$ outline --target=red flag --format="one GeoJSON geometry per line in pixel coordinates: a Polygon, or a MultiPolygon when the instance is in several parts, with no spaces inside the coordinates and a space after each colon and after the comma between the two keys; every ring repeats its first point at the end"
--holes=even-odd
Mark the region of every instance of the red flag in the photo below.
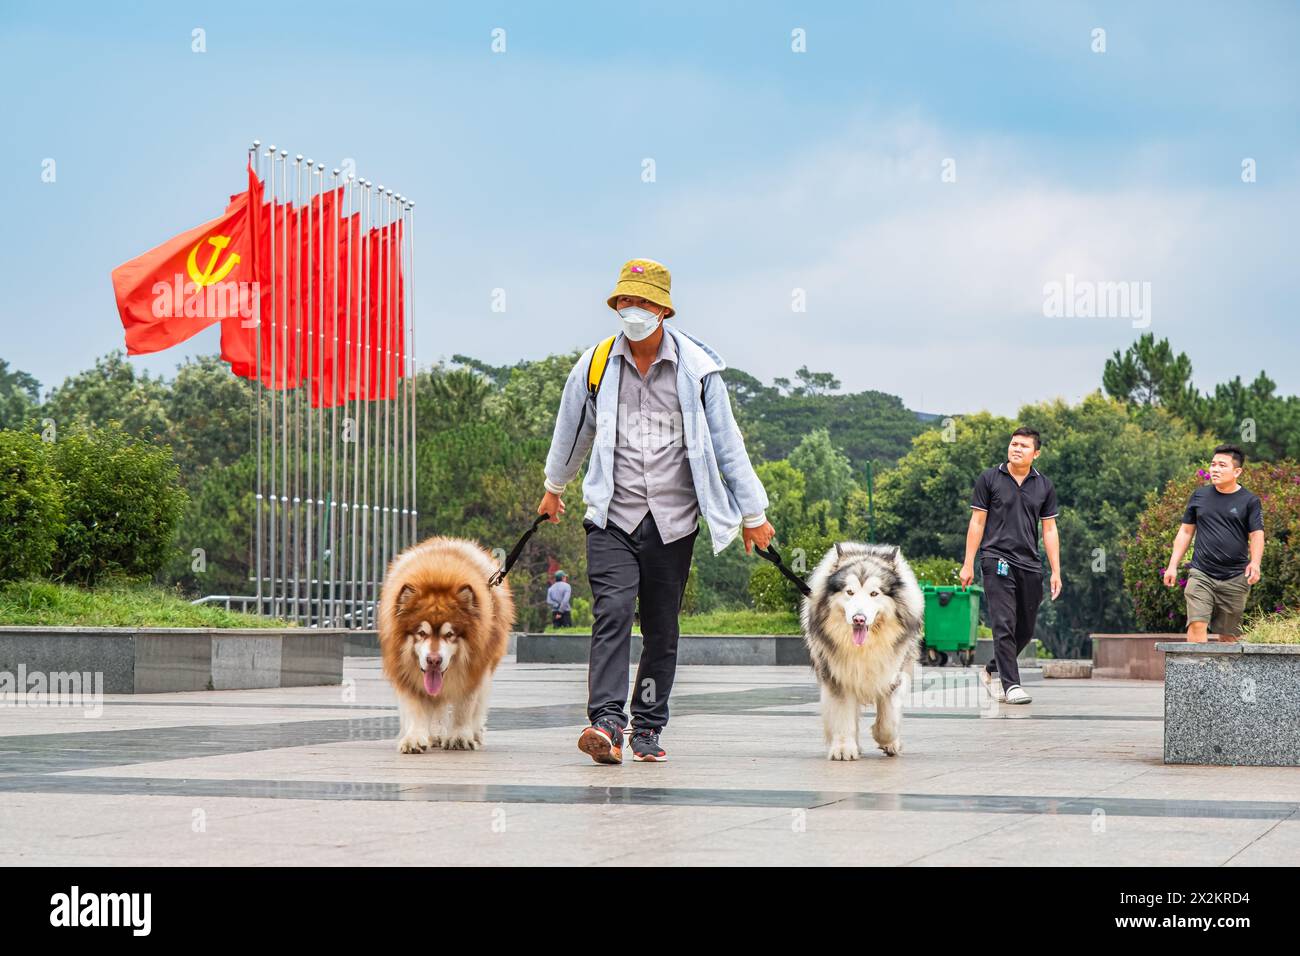
{"type": "Polygon", "coordinates": [[[235,374],[248,378],[253,377],[255,366],[255,338],[260,320],[262,302],[260,269],[265,254],[262,250],[261,234],[266,225],[261,213],[263,185],[256,175],[250,162],[248,168],[248,187],[246,192],[232,196],[228,211],[243,202],[247,209],[259,211],[248,217],[249,228],[250,272],[259,289],[255,297],[253,314],[247,318],[241,317],[223,319],[221,333],[221,358],[230,363],[235,374]]]}
{"type": "Polygon", "coordinates": [[[233,373],[250,380],[256,378],[258,338],[261,345],[261,378],[263,386],[275,389],[295,388],[300,382],[294,357],[296,291],[292,286],[293,268],[297,239],[297,213],[286,203],[274,203],[274,215],[269,203],[260,203],[256,229],[258,235],[257,258],[257,275],[260,294],[260,322],[254,327],[249,323],[223,323],[222,358],[230,363],[233,373]]]}
{"type": "Polygon", "coordinates": [[[256,290],[249,231],[247,195],[233,202],[222,216],[181,234],[112,271],[112,280],[116,301],[125,332],[127,352],[132,355],[157,352],[185,340],[220,319],[252,315],[256,290]]]}
{"type": "Polygon", "coordinates": [[[401,222],[397,221],[379,229],[372,229],[370,233],[370,258],[368,264],[370,286],[369,303],[367,308],[369,335],[367,354],[369,375],[366,397],[375,400],[392,399],[396,393],[396,379],[401,377],[404,354],[404,284],[401,266],[401,222]]]}

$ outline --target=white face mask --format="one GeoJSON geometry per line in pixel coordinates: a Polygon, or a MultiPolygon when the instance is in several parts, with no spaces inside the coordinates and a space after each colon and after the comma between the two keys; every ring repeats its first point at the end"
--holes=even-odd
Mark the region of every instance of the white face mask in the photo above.
{"type": "Polygon", "coordinates": [[[627,307],[618,311],[623,326],[624,332],[627,338],[632,341],[640,341],[653,334],[658,326],[659,318],[656,314],[639,307],[627,307]]]}

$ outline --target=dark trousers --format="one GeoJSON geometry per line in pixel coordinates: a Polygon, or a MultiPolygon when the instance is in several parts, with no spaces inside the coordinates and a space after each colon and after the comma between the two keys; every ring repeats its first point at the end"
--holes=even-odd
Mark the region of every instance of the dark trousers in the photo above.
{"type": "Polygon", "coordinates": [[[665,545],[650,512],[630,535],[609,520],[603,529],[585,518],[587,570],[593,598],[593,623],[589,665],[588,717],[592,722],[608,716],[627,726],[624,708],[627,701],[632,626],[639,597],[643,647],[632,695],[632,727],[661,730],[669,717],[668,701],[674,679],[679,635],[679,618],[698,528],[687,536],[665,545]]]}
{"type": "Polygon", "coordinates": [[[999,673],[1004,690],[1020,682],[1017,657],[1033,637],[1038,609],[1043,597],[1043,576],[1041,571],[1030,571],[1010,565],[1006,576],[996,575],[997,558],[981,558],[984,592],[994,644],[994,659],[986,667],[989,673],[999,673]]]}
{"type": "Polygon", "coordinates": [[[552,626],[557,628],[572,626],[572,617],[571,610],[562,611],[552,610],[551,614],[552,620],[552,626]]]}

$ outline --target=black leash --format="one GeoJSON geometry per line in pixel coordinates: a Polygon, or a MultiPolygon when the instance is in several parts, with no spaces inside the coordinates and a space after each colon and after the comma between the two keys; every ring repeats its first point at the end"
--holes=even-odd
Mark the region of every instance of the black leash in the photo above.
{"type": "MultiPolygon", "coordinates": [[[[505,578],[518,559],[524,547],[543,521],[549,520],[550,514],[540,514],[533,522],[531,526],[520,538],[507,556],[503,566],[489,578],[489,587],[498,586],[505,578]]],[[[804,580],[800,578],[785,564],[775,546],[770,545],[766,550],[755,545],[755,553],[775,565],[782,575],[792,582],[804,596],[811,596],[811,590],[804,580]]]]}
{"type": "Polygon", "coordinates": [[[784,563],[776,547],[769,544],[769,548],[765,550],[755,545],[756,553],[776,566],[779,571],[796,586],[805,597],[811,597],[811,589],[804,580],[795,575],[784,563]]]}
{"type": "Polygon", "coordinates": [[[545,513],[539,515],[534,521],[529,530],[524,533],[507,556],[503,566],[494,573],[489,580],[489,587],[498,586],[505,578],[519,557],[525,545],[543,521],[549,520],[550,515],[545,513]]]}

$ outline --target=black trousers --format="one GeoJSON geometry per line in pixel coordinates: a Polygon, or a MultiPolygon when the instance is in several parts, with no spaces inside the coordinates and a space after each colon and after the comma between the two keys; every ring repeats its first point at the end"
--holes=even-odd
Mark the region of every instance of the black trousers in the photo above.
{"type": "Polygon", "coordinates": [[[552,622],[552,626],[558,628],[572,626],[572,617],[571,610],[562,611],[552,610],[551,614],[552,622]]]}
{"type": "Polygon", "coordinates": [[[1020,682],[1017,657],[1033,637],[1038,609],[1043,597],[1043,576],[1041,571],[1029,571],[1010,564],[1007,576],[999,576],[996,572],[997,558],[987,557],[981,559],[984,591],[994,643],[994,658],[986,667],[989,673],[999,673],[1004,690],[1020,682]]]}
{"type": "Polygon", "coordinates": [[[627,701],[632,627],[638,598],[643,647],[631,698],[632,727],[661,730],[669,719],[668,701],[675,675],[679,630],[679,618],[696,537],[700,529],[669,544],[664,544],[650,512],[630,535],[609,520],[603,529],[585,518],[587,571],[593,597],[593,625],[589,664],[588,716],[592,722],[608,716],[627,726],[624,708],[627,701]]]}

